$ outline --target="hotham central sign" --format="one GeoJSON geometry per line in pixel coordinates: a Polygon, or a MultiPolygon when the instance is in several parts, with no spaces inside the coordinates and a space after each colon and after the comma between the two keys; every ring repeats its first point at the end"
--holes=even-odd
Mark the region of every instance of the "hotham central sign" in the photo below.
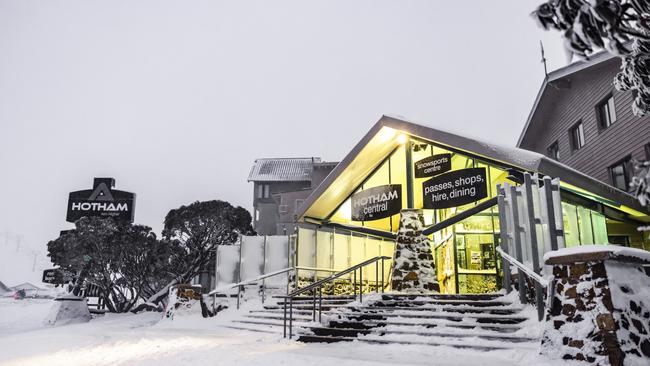
{"type": "Polygon", "coordinates": [[[93,190],[86,190],[71,192],[69,196],[66,221],[73,223],[83,217],[91,217],[93,216],[117,218],[133,222],[134,216],[135,194],[129,192],[114,190],[114,178],[94,178],[93,190]]]}
{"type": "Polygon", "coordinates": [[[389,217],[400,212],[402,207],[401,184],[395,184],[393,185],[386,185],[370,188],[353,194],[351,198],[351,217],[353,221],[369,221],[389,217]]]}

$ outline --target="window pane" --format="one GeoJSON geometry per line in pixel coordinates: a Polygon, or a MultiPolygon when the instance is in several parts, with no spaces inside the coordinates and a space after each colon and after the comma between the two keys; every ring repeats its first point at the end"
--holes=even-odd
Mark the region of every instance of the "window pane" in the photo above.
{"type": "Polygon", "coordinates": [[[620,164],[615,166],[611,168],[612,182],[613,186],[622,190],[627,190],[626,174],[624,164],[622,163],[620,164]]]}
{"type": "Polygon", "coordinates": [[[580,245],[580,239],[578,230],[578,226],[577,211],[575,206],[567,203],[562,202],[563,217],[564,221],[565,239],[565,244],[566,248],[580,245]]]}
{"type": "Polygon", "coordinates": [[[581,147],[585,145],[585,139],[583,125],[581,122],[578,126],[578,131],[579,145],[577,146],[581,147]]]}
{"type": "Polygon", "coordinates": [[[610,97],[607,103],[607,108],[609,116],[609,123],[610,125],[615,122],[617,118],[616,115],[614,100],[614,98],[612,97],[610,97]]]}

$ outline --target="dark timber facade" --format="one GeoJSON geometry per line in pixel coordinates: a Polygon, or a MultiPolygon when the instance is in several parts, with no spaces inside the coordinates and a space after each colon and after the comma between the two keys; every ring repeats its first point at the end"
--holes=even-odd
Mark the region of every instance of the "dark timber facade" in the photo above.
{"type": "Polygon", "coordinates": [[[645,160],[650,158],[650,116],[638,117],[633,114],[631,106],[633,97],[631,92],[620,92],[614,88],[613,81],[620,68],[620,60],[606,53],[600,53],[588,61],[580,61],[550,73],[542,85],[523,131],[518,142],[518,147],[534,151],[545,155],[599,180],[622,190],[627,190],[632,173],[632,160],[645,160]]]}

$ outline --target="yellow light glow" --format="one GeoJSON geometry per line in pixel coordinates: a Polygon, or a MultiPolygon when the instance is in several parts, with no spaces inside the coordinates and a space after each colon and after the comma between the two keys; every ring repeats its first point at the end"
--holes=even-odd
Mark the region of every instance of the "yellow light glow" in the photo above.
{"type": "Polygon", "coordinates": [[[397,137],[397,141],[398,143],[403,145],[404,144],[408,141],[408,136],[404,134],[399,134],[397,137]]]}

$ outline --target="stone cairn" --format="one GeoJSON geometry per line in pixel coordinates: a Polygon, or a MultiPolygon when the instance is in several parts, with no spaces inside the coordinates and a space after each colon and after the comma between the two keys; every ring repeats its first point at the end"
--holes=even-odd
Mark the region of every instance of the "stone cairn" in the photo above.
{"type": "Polygon", "coordinates": [[[391,283],[393,291],[421,294],[433,292],[439,292],[439,285],[437,281],[435,266],[430,244],[428,238],[421,233],[424,225],[422,210],[418,209],[403,209],[400,215],[400,224],[397,236],[394,257],[392,272],[392,279],[391,283]]]}

